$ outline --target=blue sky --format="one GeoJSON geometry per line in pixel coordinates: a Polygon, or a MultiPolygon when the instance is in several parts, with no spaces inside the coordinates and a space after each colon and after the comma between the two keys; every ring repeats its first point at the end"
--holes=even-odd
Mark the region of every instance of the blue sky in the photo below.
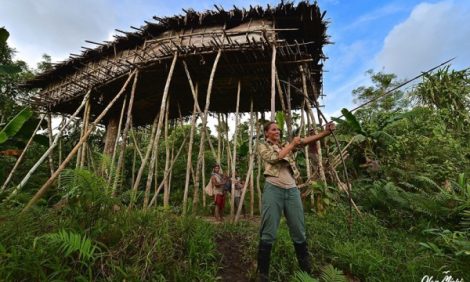
{"type": "MultiPolygon", "coordinates": [[[[331,23],[328,32],[334,44],[328,46],[323,50],[329,58],[325,64],[324,85],[326,112],[330,115],[336,115],[342,107],[351,107],[352,102],[351,90],[370,83],[365,72],[369,69],[396,73],[401,79],[410,78],[450,58],[455,57],[454,67],[458,69],[470,67],[470,26],[467,19],[470,15],[470,0],[423,1],[411,0],[318,0],[320,8],[327,11],[327,17],[331,23]]],[[[105,0],[0,0],[0,26],[4,26],[12,33],[8,43],[17,49],[17,58],[26,61],[34,67],[44,53],[50,54],[54,61],[65,59],[69,53],[80,53],[80,46],[88,46],[83,40],[103,41],[111,39],[115,29],[130,30],[129,25],[140,26],[155,15],[166,16],[182,13],[182,8],[199,10],[212,9],[214,4],[221,5],[227,10],[233,6],[244,7],[251,5],[277,5],[277,1],[250,1],[246,0],[224,1],[193,0],[181,1],[105,0]]]]}

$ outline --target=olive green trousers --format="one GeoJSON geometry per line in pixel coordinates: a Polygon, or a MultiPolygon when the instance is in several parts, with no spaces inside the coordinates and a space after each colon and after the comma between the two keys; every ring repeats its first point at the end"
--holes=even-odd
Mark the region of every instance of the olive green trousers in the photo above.
{"type": "Polygon", "coordinates": [[[265,182],[264,191],[262,197],[262,214],[260,230],[260,240],[267,244],[272,244],[274,243],[282,214],[285,215],[291,238],[293,242],[298,244],[306,242],[306,237],[304,217],[303,208],[299,189],[295,187],[288,189],[278,187],[268,182],[265,182]]]}

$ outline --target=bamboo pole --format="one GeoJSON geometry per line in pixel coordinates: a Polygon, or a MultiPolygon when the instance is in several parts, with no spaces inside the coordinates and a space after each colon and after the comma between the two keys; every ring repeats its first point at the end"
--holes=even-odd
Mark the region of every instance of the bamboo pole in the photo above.
{"type": "MultiPolygon", "coordinates": [[[[196,87],[196,99],[194,100],[193,111],[191,119],[191,124],[189,144],[187,161],[186,166],[185,184],[184,189],[184,195],[187,195],[189,191],[190,173],[190,172],[192,165],[192,152],[193,148],[194,136],[195,129],[197,117],[196,116],[197,93],[197,91],[198,87],[197,89],[196,87]]],[[[194,185],[196,184],[196,180],[194,178],[194,185]]]]}
{"type": "Polygon", "coordinates": [[[217,145],[217,152],[216,161],[220,166],[221,158],[221,146],[222,144],[221,129],[220,115],[218,112],[217,115],[218,126],[217,131],[217,136],[218,140],[217,145]]]}
{"type": "MultiPolygon", "coordinates": [[[[33,166],[24,177],[20,183],[21,184],[18,184],[13,192],[16,193],[24,187],[32,175],[37,169],[44,161],[49,155],[52,151],[57,145],[63,132],[65,129],[78,114],[84,106],[87,99],[91,92],[91,88],[85,95],[81,103],[77,109],[72,115],[63,125],[59,130],[59,131],[56,135],[54,140],[52,144],[33,166]]],[[[64,119],[61,123],[61,125],[64,121],[64,119]]]]}
{"type": "MultiPolygon", "coordinates": [[[[303,91],[304,93],[304,98],[306,105],[309,110],[307,112],[310,116],[310,117],[312,124],[313,134],[316,134],[316,124],[312,111],[312,106],[307,98],[308,97],[307,82],[307,81],[304,68],[302,66],[298,66],[301,73],[303,91]]],[[[326,183],[326,178],[325,174],[322,160],[321,145],[319,141],[317,141],[313,144],[315,144],[316,148],[315,160],[317,164],[318,168],[319,177],[321,182],[326,183]]]]}
{"type": "MultiPolygon", "coordinates": [[[[83,124],[83,131],[86,132],[88,128],[90,115],[90,109],[91,105],[90,102],[90,98],[88,98],[85,106],[83,124]]],[[[81,152],[79,160],[79,167],[82,168],[84,167],[85,159],[86,159],[87,149],[88,146],[86,141],[85,141],[81,148],[81,152]]]]}
{"type": "MultiPolygon", "coordinates": [[[[185,61],[183,59],[183,65],[185,72],[187,76],[193,98],[196,102],[195,101],[196,111],[201,115],[201,119],[204,119],[206,114],[205,112],[201,110],[199,105],[198,100],[195,94],[195,87],[190,75],[189,70],[185,61]]],[[[210,138],[207,138],[212,153],[215,159],[217,159],[217,156],[214,147],[210,138]]],[[[206,135],[209,136],[209,133],[206,126],[204,129],[206,135]]]]}
{"type": "Polygon", "coordinates": [[[30,138],[26,144],[22,152],[16,161],[15,164],[9,174],[2,186],[0,190],[0,193],[4,191],[11,180],[16,170],[26,154],[26,153],[33,141],[34,137],[39,129],[42,122],[46,116],[47,115],[43,115],[37,125],[32,134],[30,138]]]}
{"type": "Polygon", "coordinates": [[[288,132],[288,136],[292,136],[292,128],[293,120],[292,116],[291,97],[291,90],[290,77],[288,77],[288,84],[286,94],[286,107],[287,113],[289,117],[290,122],[288,122],[287,128],[288,132]]]}
{"type": "Polygon", "coordinates": [[[282,109],[284,113],[286,118],[285,120],[287,127],[287,136],[290,138],[292,135],[292,120],[291,109],[290,92],[289,95],[284,95],[284,91],[282,89],[279,78],[277,72],[276,74],[276,82],[280,100],[281,100],[282,109]]]}
{"type": "MultiPolygon", "coordinates": [[[[169,167],[170,159],[170,145],[169,143],[170,141],[168,137],[169,115],[169,109],[170,99],[169,97],[167,104],[165,115],[164,129],[165,151],[165,165],[164,172],[168,171],[169,167]]],[[[170,188],[168,187],[170,186],[171,172],[168,178],[164,183],[163,194],[164,192],[163,200],[163,204],[164,208],[168,208],[169,201],[168,200],[168,192],[170,188]]],[[[172,134],[172,136],[174,132],[173,130],[172,134]]]]}
{"type": "Polygon", "coordinates": [[[134,99],[139,75],[139,71],[136,70],[128,104],[127,108],[127,112],[126,121],[123,132],[118,161],[116,169],[116,174],[114,178],[112,190],[112,196],[115,196],[116,194],[118,183],[121,177],[121,173],[124,168],[125,154],[126,149],[127,145],[127,140],[129,129],[132,125],[131,124],[131,119],[133,108],[134,99]]]}
{"type": "MultiPolygon", "coordinates": [[[[198,160],[196,168],[196,179],[198,180],[199,175],[200,169],[202,165],[202,159],[204,156],[204,148],[205,140],[207,129],[206,130],[207,122],[207,115],[210,104],[210,100],[212,91],[213,82],[218,63],[221,56],[222,51],[223,50],[219,49],[213,64],[209,79],[207,91],[206,96],[206,101],[204,109],[204,113],[202,116],[202,128],[199,152],[198,160]]],[[[186,215],[187,209],[187,205],[188,195],[186,192],[183,197],[183,215],[186,215]]],[[[197,208],[198,197],[193,198],[193,206],[197,208]]],[[[199,185],[198,181],[195,184],[194,189],[196,190],[195,194],[197,195],[198,185],[199,185]]],[[[207,137],[210,138],[210,136],[207,137]]]]}
{"type": "MultiPolygon", "coordinates": [[[[258,168],[257,172],[257,176],[256,185],[258,197],[258,208],[261,215],[262,207],[262,194],[260,185],[261,169],[262,171],[261,164],[262,166],[261,159],[261,158],[259,154],[257,154],[257,168],[258,168]]],[[[256,113],[257,122],[256,123],[257,132],[256,137],[257,135],[255,142],[259,143],[260,135],[262,131],[261,128],[261,124],[258,119],[258,113],[256,113]]],[[[256,147],[255,152],[257,152],[257,148],[256,147]]]]}
{"type": "MultiPolygon", "coordinates": [[[[156,130],[154,141],[152,148],[152,155],[149,167],[149,173],[147,178],[146,189],[146,194],[150,187],[152,180],[153,176],[153,172],[155,165],[158,146],[159,141],[161,134],[163,122],[165,115],[165,111],[167,104],[169,90],[171,83],[178,55],[175,51],[173,58],[167,78],[164,89],[162,97],[156,130]]],[[[133,190],[133,194],[130,206],[131,207],[135,199],[135,195],[138,189],[138,185],[134,185],[133,190]]],[[[144,208],[148,207],[144,203],[144,208]]]]}
{"type": "MultiPolygon", "coordinates": [[[[49,143],[49,147],[53,146],[52,145],[53,140],[52,123],[52,116],[50,112],[48,112],[47,115],[47,122],[48,126],[47,128],[49,143]]],[[[53,175],[54,171],[53,151],[52,149],[48,156],[49,167],[50,171],[50,175],[53,175]]]]}
{"type": "Polygon", "coordinates": [[[275,100],[276,82],[276,78],[275,80],[276,74],[276,47],[273,43],[272,48],[272,52],[271,71],[271,121],[275,121],[275,100]]]}
{"type": "MultiPolygon", "coordinates": [[[[255,152],[257,151],[253,149],[253,143],[252,145],[255,123],[254,125],[253,104],[253,100],[251,100],[250,107],[250,123],[249,144],[249,152],[250,156],[255,152]]],[[[250,185],[249,183],[250,190],[250,216],[254,216],[254,175],[253,170],[251,170],[250,177],[250,185]]],[[[245,189],[248,184],[246,181],[245,183],[245,189]]]]}
{"type": "MultiPolygon", "coordinates": [[[[151,130],[149,144],[147,145],[147,149],[144,157],[142,161],[135,180],[133,183],[133,187],[132,189],[133,191],[137,191],[139,186],[142,175],[147,163],[151,153],[153,152],[153,148],[155,140],[155,135],[159,117],[159,114],[157,113],[154,119],[153,124],[151,130]]],[[[144,202],[143,204],[144,208],[147,207],[149,199],[150,191],[150,189],[146,189],[144,193],[144,202]]]]}
{"type": "Polygon", "coordinates": [[[114,165],[116,157],[116,155],[118,151],[118,141],[121,134],[122,123],[126,106],[127,104],[127,94],[123,101],[121,110],[119,118],[117,131],[115,141],[113,145],[112,154],[111,158],[109,171],[108,180],[109,185],[111,185],[113,178],[114,173],[115,175],[115,169],[114,165]]]}
{"type": "Polygon", "coordinates": [[[54,173],[38,191],[28,203],[25,207],[22,212],[25,212],[31,208],[44,194],[49,188],[54,181],[61,172],[65,169],[66,165],[70,162],[77,152],[80,147],[83,143],[88,137],[91,133],[97,124],[99,123],[109,110],[120,97],[124,92],[133,76],[134,76],[136,71],[134,70],[129,74],[128,78],[123,86],[119,92],[95,120],[90,127],[84,136],[80,139],[78,143],[72,150],[62,163],[54,173]]]}
{"type": "MultiPolygon", "coordinates": [[[[203,185],[206,185],[206,181],[205,172],[206,171],[205,166],[205,158],[203,158],[202,163],[202,181],[203,185]]],[[[203,190],[202,195],[203,203],[203,207],[206,207],[206,194],[203,190]]]]}
{"type": "Polygon", "coordinates": [[[232,164],[231,157],[232,155],[230,147],[229,138],[229,134],[228,117],[228,113],[226,113],[225,116],[225,123],[224,121],[225,129],[225,135],[224,142],[226,142],[226,146],[225,146],[227,153],[226,151],[227,161],[227,172],[230,171],[231,171],[231,162],[232,164]]]}
{"type": "Polygon", "coordinates": [[[157,197],[159,193],[163,186],[163,184],[166,180],[172,170],[174,165],[186,143],[188,139],[188,137],[189,136],[185,135],[184,139],[175,156],[170,165],[169,169],[164,175],[163,179],[154,195],[151,200],[148,206],[149,207],[150,207],[155,204],[157,197]]]}
{"type": "Polygon", "coordinates": [[[231,182],[231,198],[230,202],[231,206],[230,213],[232,220],[234,219],[235,211],[235,194],[234,196],[236,181],[236,162],[237,144],[237,140],[239,121],[239,108],[240,98],[241,86],[241,82],[240,80],[238,81],[237,90],[236,108],[235,117],[235,128],[233,140],[233,149],[232,166],[231,175],[232,173],[231,182]]]}
{"type": "MultiPolygon", "coordinates": [[[[250,150],[249,168],[246,176],[245,183],[248,183],[252,174],[252,172],[254,165],[254,161],[256,153],[255,154],[258,144],[258,139],[259,138],[255,139],[255,150],[250,150]]],[[[235,218],[235,223],[238,222],[242,209],[243,204],[247,189],[246,190],[246,186],[244,190],[243,188],[242,194],[240,198],[240,204],[239,204],[235,218]]],[[[250,117],[251,121],[250,124],[253,125],[252,121],[252,117],[253,115],[251,113],[250,117]]],[[[253,132],[251,128],[251,136],[253,132]]],[[[253,103],[250,107],[252,108],[253,103]]],[[[251,145],[251,141],[250,139],[250,143],[251,145]]],[[[253,127],[254,126],[250,127],[253,128],[253,127]]]]}

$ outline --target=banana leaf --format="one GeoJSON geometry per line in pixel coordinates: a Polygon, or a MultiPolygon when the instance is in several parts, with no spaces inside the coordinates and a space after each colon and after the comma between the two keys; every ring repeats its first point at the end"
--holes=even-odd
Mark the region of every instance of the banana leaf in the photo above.
{"type": "Polygon", "coordinates": [[[1,129],[0,134],[0,144],[4,143],[5,142],[10,138],[14,137],[20,130],[23,126],[31,117],[33,113],[31,109],[29,108],[25,108],[17,114],[13,119],[11,119],[5,127],[1,129]]]}

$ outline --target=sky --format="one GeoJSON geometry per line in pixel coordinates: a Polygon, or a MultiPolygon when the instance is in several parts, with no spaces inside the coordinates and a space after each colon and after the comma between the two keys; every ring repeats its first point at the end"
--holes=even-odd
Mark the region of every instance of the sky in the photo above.
{"type": "MultiPolygon", "coordinates": [[[[333,44],[326,46],[324,52],[328,58],[324,67],[324,87],[323,91],[326,96],[322,101],[328,116],[336,116],[343,107],[350,108],[353,104],[352,90],[360,86],[365,86],[371,83],[366,71],[370,69],[376,72],[381,71],[394,73],[401,79],[411,78],[455,56],[452,67],[456,69],[470,68],[470,25],[467,18],[470,17],[470,0],[419,1],[413,0],[318,0],[319,8],[327,11],[326,16],[330,23],[327,32],[333,44]]],[[[243,0],[175,0],[171,1],[131,0],[0,0],[0,26],[5,26],[10,33],[9,44],[17,50],[15,59],[25,60],[32,68],[41,60],[42,54],[50,54],[53,62],[66,59],[70,53],[80,54],[80,46],[93,47],[84,40],[97,41],[111,40],[115,29],[130,30],[131,25],[136,27],[144,25],[144,20],[151,21],[153,16],[169,16],[182,13],[182,9],[192,8],[199,11],[213,9],[215,4],[229,10],[235,5],[239,7],[277,5],[278,1],[264,0],[255,1],[243,0]]]]}

